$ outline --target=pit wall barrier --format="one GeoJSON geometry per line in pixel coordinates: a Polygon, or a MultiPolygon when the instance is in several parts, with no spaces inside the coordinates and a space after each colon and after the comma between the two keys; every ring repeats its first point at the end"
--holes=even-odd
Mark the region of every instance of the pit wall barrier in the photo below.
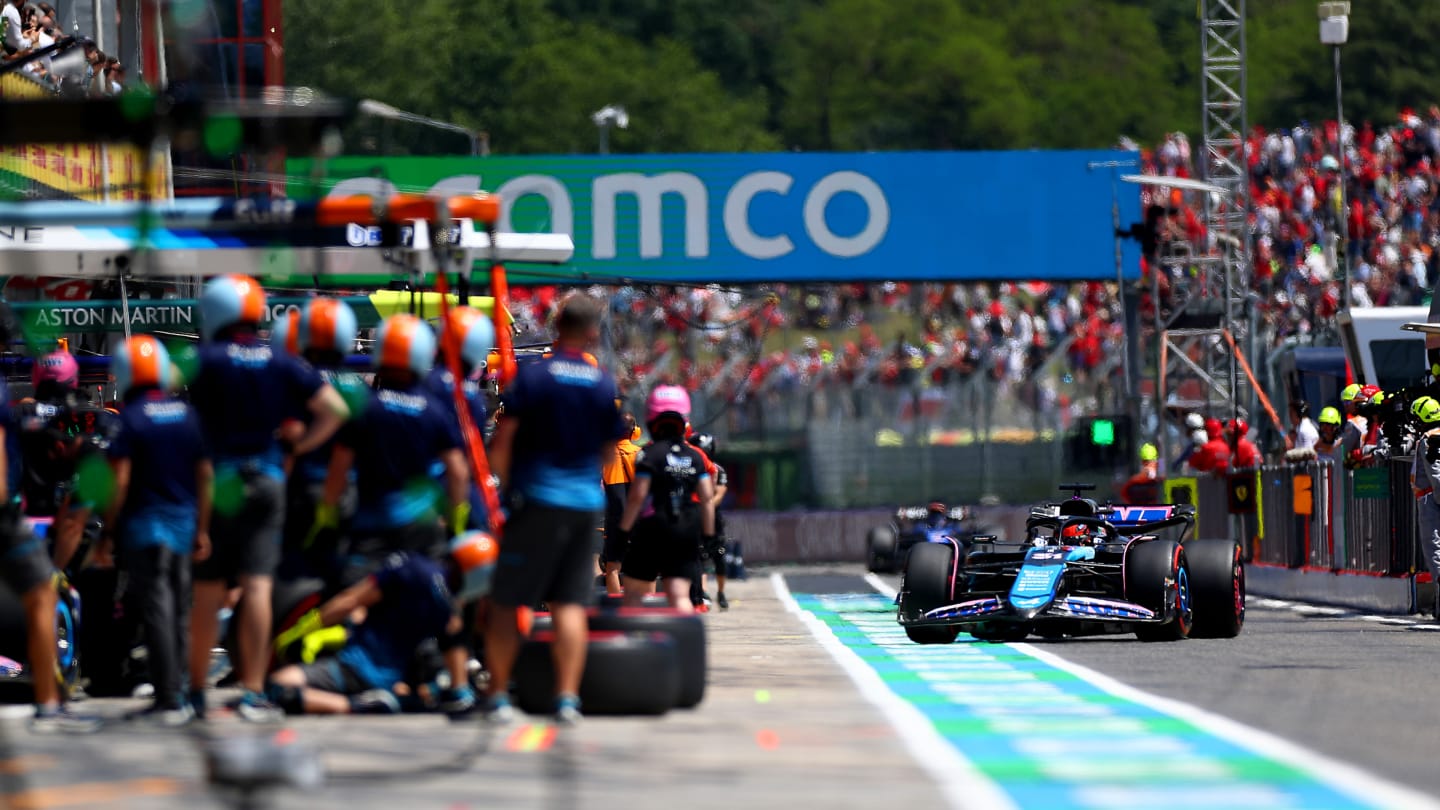
{"type": "Polygon", "coordinates": [[[1197,537],[1238,537],[1246,553],[1248,589],[1252,594],[1394,613],[1416,612],[1417,567],[1420,563],[1415,503],[1409,483],[1410,457],[1394,457],[1375,467],[1348,470],[1328,459],[1301,464],[1265,466],[1257,470],[1235,472],[1226,477],[1169,478],[1163,483],[1167,501],[1197,505],[1197,537]]]}

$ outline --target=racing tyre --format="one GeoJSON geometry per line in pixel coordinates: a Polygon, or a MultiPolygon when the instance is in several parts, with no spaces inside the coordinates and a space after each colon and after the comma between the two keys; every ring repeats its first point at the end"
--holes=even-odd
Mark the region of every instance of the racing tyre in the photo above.
{"type": "MultiPolygon", "coordinates": [[[[57,654],[61,689],[67,694],[75,687],[79,676],[79,641],[80,597],[73,587],[62,580],[58,584],[58,597],[55,619],[57,654]]],[[[7,588],[0,586],[0,656],[22,665],[28,659],[27,640],[28,634],[25,613],[20,599],[7,588]]],[[[4,698],[27,702],[32,696],[31,690],[27,687],[13,690],[4,689],[4,698]]],[[[8,668],[0,667],[0,675],[12,674],[8,668]]]]}
{"type": "Polygon", "coordinates": [[[1136,626],[1136,636],[1143,641],[1172,641],[1184,639],[1189,635],[1193,618],[1191,586],[1185,552],[1178,543],[1160,540],[1134,542],[1128,551],[1125,562],[1126,595],[1130,601],[1158,612],[1171,614],[1171,619],[1163,624],[1145,624],[1136,626]]]}
{"type": "MultiPolygon", "coordinates": [[[[671,637],[676,642],[681,678],[680,693],[675,705],[680,708],[692,708],[703,700],[706,687],[708,667],[705,627],[701,614],[681,612],[667,607],[663,609],[635,608],[593,609],[589,611],[588,629],[592,633],[661,633],[671,637]]],[[[548,612],[536,616],[531,633],[553,633],[553,622],[548,612]]]]}
{"type": "MultiPolygon", "coordinates": [[[[592,634],[589,640],[586,664],[579,695],[583,713],[593,715],[661,715],[675,706],[681,690],[681,670],[675,639],[662,633],[632,633],[606,632],[592,634]]],[[[537,632],[522,647],[514,669],[515,695],[519,707],[528,713],[545,715],[553,712],[555,695],[551,649],[553,632],[537,632]]]]}
{"type": "MultiPolygon", "coordinates": [[[[914,547],[909,554],[900,595],[900,608],[903,619],[913,620],[935,608],[951,603],[956,585],[951,584],[959,581],[959,568],[955,548],[949,543],[924,543],[914,547]]],[[[924,644],[951,644],[959,634],[958,628],[939,626],[905,626],[907,637],[914,642],[924,644]]]]}
{"type": "Polygon", "coordinates": [[[1205,539],[1185,541],[1184,550],[1189,567],[1194,616],[1191,636],[1203,638],[1235,638],[1243,629],[1246,607],[1245,575],[1240,544],[1227,539],[1205,539]]]}
{"type": "Polygon", "coordinates": [[[894,530],[887,526],[873,528],[867,533],[866,544],[867,567],[869,571],[880,573],[893,573],[898,569],[897,550],[897,540],[894,530]]]}

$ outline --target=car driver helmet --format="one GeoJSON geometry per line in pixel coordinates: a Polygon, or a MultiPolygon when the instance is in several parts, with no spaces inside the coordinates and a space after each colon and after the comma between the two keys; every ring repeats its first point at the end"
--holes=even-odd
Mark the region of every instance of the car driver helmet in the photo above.
{"type": "Polygon", "coordinates": [[[949,516],[945,504],[938,502],[932,502],[927,505],[927,515],[926,517],[927,525],[933,528],[943,526],[949,516]]]}
{"type": "Polygon", "coordinates": [[[1091,545],[1093,541],[1091,533],[1091,527],[1085,524],[1077,523],[1066,526],[1061,533],[1065,544],[1070,545],[1091,545]]]}

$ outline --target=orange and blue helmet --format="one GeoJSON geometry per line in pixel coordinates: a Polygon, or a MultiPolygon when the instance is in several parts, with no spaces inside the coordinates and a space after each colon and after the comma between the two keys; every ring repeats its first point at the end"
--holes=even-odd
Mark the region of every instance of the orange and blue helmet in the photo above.
{"type": "Polygon", "coordinates": [[[468,370],[473,371],[485,368],[488,356],[495,345],[495,329],[491,319],[478,310],[471,307],[455,307],[448,312],[448,325],[459,342],[460,359],[468,370]]]}
{"type": "Polygon", "coordinates": [[[273,349],[277,351],[282,351],[292,355],[300,355],[299,336],[300,310],[290,309],[280,317],[276,319],[271,328],[270,342],[273,349]]]}
{"type": "Polygon", "coordinates": [[[168,389],[173,378],[172,364],[167,349],[158,339],[150,335],[137,335],[125,341],[112,358],[111,371],[117,391],[123,397],[133,390],[149,388],[168,389]]]}
{"type": "Polygon", "coordinates": [[[453,567],[450,586],[457,601],[465,602],[485,596],[490,592],[499,547],[493,536],[486,532],[475,530],[459,535],[450,542],[449,557],[453,567]]]}
{"type": "Polygon", "coordinates": [[[202,337],[206,340],[213,340],[220,331],[239,324],[259,325],[265,316],[266,296],[257,279],[244,275],[233,274],[216,277],[207,282],[199,301],[202,337]]]}
{"type": "Polygon", "coordinates": [[[397,314],[384,319],[378,331],[374,347],[373,363],[377,369],[404,371],[410,371],[422,377],[429,373],[433,367],[437,340],[430,326],[415,316],[407,314],[397,314]]]}
{"type": "Polygon", "coordinates": [[[352,352],[358,331],[358,322],[353,309],[343,301],[328,297],[319,297],[309,301],[299,315],[298,332],[298,345],[301,352],[312,350],[334,352],[346,357],[352,352]]]}

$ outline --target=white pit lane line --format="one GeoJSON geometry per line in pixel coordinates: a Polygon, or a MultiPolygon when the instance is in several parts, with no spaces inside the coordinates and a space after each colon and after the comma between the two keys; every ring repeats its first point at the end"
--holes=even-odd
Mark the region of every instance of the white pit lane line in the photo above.
{"type": "MultiPolygon", "coordinates": [[[[1209,734],[1298,769],[1317,781],[1365,802],[1379,806],[1415,810],[1440,810],[1440,802],[1429,795],[1373,775],[1357,767],[1303,747],[1271,733],[1252,728],[1220,715],[1180,701],[1147,693],[1104,674],[1028,644],[1018,643],[1010,647],[1058,669],[1084,679],[1096,687],[1118,698],[1141,705],[1188,723],[1209,734]]],[[[876,591],[892,599],[898,591],[872,572],[864,578],[876,591]]],[[[859,658],[850,653],[858,665],[865,666],[859,658]]],[[[790,597],[789,604],[799,608],[790,597]]],[[[833,643],[840,645],[831,633],[833,643]]]]}
{"type": "Polygon", "coordinates": [[[938,733],[929,719],[911,704],[894,693],[874,670],[837,638],[831,629],[796,602],[782,574],[775,572],[770,575],[772,587],[788,611],[801,619],[812,635],[849,677],[863,697],[882,713],[906,745],[915,761],[932,777],[951,807],[963,810],[1019,810],[1018,805],[992,781],[983,775],[961,752],[938,733]]]}

